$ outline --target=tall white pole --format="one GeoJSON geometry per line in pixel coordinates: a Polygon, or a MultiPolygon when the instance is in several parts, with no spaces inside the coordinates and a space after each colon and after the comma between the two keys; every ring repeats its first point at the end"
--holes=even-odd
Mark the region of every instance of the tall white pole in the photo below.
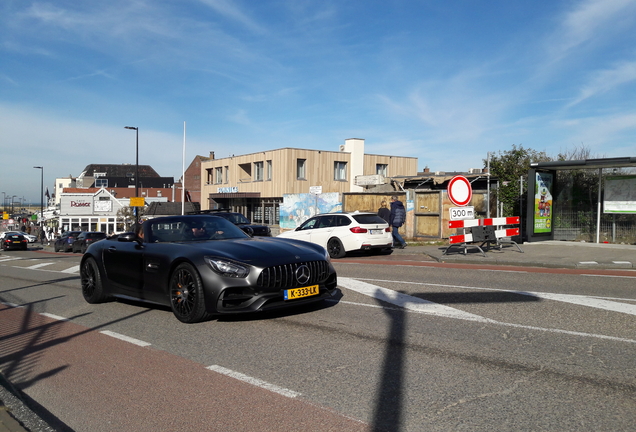
{"type": "Polygon", "coordinates": [[[487,152],[487,188],[486,201],[487,205],[486,208],[486,218],[490,218],[490,152],[487,152]]]}
{"type": "Polygon", "coordinates": [[[182,202],[182,215],[186,214],[185,213],[185,168],[186,146],[186,123],[184,120],[183,142],[182,166],[182,192],[181,196],[182,202]]]}

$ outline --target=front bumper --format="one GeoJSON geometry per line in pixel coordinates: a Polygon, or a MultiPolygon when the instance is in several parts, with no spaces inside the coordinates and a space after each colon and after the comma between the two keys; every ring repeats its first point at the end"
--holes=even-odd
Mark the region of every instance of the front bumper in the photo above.
{"type": "Polygon", "coordinates": [[[214,312],[221,314],[229,314],[250,313],[298,306],[311,303],[317,302],[333,296],[337,289],[337,278],[336,273],[332,273],[326,280],[319,284],[319,294],[293,300],[284,300],[284,293],[285,289],[280,289],[275,291],[265,290],[255,287],[248,286],[242,287],[231,287],[227,288],[221,292],[217,299],[214,312]]]}

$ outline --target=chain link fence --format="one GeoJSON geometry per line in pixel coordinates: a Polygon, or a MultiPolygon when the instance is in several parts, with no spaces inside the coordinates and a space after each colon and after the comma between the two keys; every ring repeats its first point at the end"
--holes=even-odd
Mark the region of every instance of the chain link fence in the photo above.
{"type": "MultiPolygon", "coordinates": [[[[597,229],[597,212],[588,210],[575,210],[564,208],[566,209],[556,209],[553,218],[553,231],[555,240],[565,240],[595,242],[597,229]]],[[[603,242],[636,244],[636,215],[630,214],[606,214],[602,213],[600,223],[600,232],[599,241],[603,242]]]]}

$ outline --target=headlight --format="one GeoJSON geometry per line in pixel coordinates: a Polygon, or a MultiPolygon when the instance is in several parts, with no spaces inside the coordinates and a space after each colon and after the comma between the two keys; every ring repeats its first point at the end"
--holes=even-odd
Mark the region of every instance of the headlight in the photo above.
{"type": "Polygon", "coordinates": [[[327,250],[328,249],[323,248],[324,254],[325,259],[329,262],[331,261],[331,258],[327,250]]]}
{"type": "Polygon", "coordinates": [[[205,261],[210,265],[211,269],[218,274],[225,277],[244,278],[248,276],[249,272],[249,268],[247,266],[225,259],[210,257],[205,257],[205,261]]]}

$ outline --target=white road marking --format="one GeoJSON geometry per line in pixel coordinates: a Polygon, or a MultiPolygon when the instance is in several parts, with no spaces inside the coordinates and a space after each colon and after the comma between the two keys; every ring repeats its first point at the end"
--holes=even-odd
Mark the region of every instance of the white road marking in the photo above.
{"type": "Polygon", "coordinates": [[[67,318],[52,314],[48,313],[40,313],[40,315],[50,318],[60,321],[69,321],[67,318]]]}
{"type": "Polygon", "coordinates": [[[454,318],[459,318],[476,321],[487,321],[483,317],[453,308],[405,294],[390,289],[384,288],[358,280],[347,278],[338,278],[338,284],[346,288],[377,299],[382,301],[387,302],[412,311],[454,318]]]}
{"type": "Polygon", "coordinates": [[[636,278],[636,274],[633,276],[628,276],[610,275],[590,274],[581,274],[581,276],[594,277],[616,278],[636,278]]]}
{"type": "Polygon", "coordinates": [[[0,302],[2,304],[8,307],[16,308],[20,308],[24,306],[22,306],[14,303],[6,302],[0,302]]]}
{"type": "Polygon", "coordinates": [[[532,295],[545,299],[557,301],[600,309],[633,315],[636,315],[636,305],[615,302],[587,296],[561,294],[545,293],[529,293],[532,295]]]}
{"type": "Polygon", "coordinates": [[[62,270],[61,273],[76,273],[79,271],[80,267],[81,266],[77,265],[75,266],[74,266],[65,270],[62,270]]]}
{"type": "MultiPolygon", "coordinates": [[[[502,322],[467,313],[465,314],[438,314],[444,317],[469,321],[477,321],[486,322],[491,324],[537,331],[587,337],[636,344],[636,339],[631,339],[604,335],[549,328],[544,328],[519,324],[502,322]]],[[[409,308],[401,305],[407,303],[410,296],[417,305],[423,300],[418,298],[399,293],[402,297],[400,303],[392,302],[382,298],[385,296],[378,296],[375,294],[384,291],[392,291],[385,288],[366,283],[365,289],[359,291],[354,288],[359,285],[350,282],[363,282],[347,278],[338,278],[338,285],[375,298],[395,304],[406,309],[411,312],[424,313],[431,313],[414,308],[409,308]],[[372,287],[377,288],[374,291],[372,287]]],[[[413,282],[399,282],[402,283],[424,285],[430,285],[468,289],[473,289],[510,292],[520,294],[532,295],[536,293],[531,293],[507,290],[449,285],[431,284],[413,282]]],[[[355,304],[370,307],[376,307],[376,305],[372,305],[349,302],[342,303],[355,304]]],[[[597,300],[592,297],[578,296],[587,298],[589,300],[597,300]]],[[[395,283],[395,281],[379,280],[379,282],[390,282],[395,283]]],[[[602,300],[599,302],[613,303],[602,300]]],[[[603,310],[607,307],[601,307],[603,310]]]]}
{"type": "Polygon", "coordinates": [[[5,257],[0,257],[0,263],[3,262],[5,262],[13,260],[17,260],[22,259],[18,257],[4,256],[5,257]]]}
{"type": "Polygon", "coordinates": [[[50,265],[55,264],[52,262],[48,262],[44,263],[41,263],[33,265],[34,266],[24,267],[27,269],[36,269],[50,265]]]}
{"type": "Polygon", "coordinates": [[[100,331],[100,333],[113,337],[120,340],[124,341],[143,347],[150,346],[151,344],[150,343],[133,338],[114,332],[106,330],[102,331],[100,331]]]}
{"type": "MultiPolygon", "coordinates": [[[[527,295],[533,297],[562,302],[601,309],[633,315],[636,315],[636,305],[613,302],[597,296],[572,295],[551,293],[519,291],[500,289],[468,286],[441,284],[433,284],[421,282],[414,282],[400,281],[399,283],[407,284],[433,286],[452,288],[505,292],[522,295],[527,295]]],[[[395,281],[372,279],[359,279],[377,282],[390,282],[395,283],[395,281]]],[[[339,281],[346,278],[339,278],[339,281]]]]}
{"type": "Polygon", "coordinates": [[[245,382],[268,390],[290,398],[295,398],[301,395],[300,393],[268,383],[259,379],[228,369],[218,365],[213,365],[205,368],[245,382]]]}

